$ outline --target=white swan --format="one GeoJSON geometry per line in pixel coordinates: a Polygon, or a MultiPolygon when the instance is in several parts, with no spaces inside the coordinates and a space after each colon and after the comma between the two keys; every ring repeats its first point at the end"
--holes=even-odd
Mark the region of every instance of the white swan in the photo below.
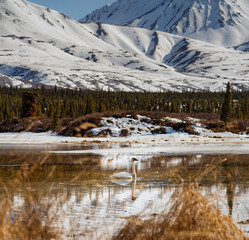
{"type": "Polygon", "coordinates": [[[136,176],[135,162],[139,161],[135,158],[132,158],[132,173],[125,172],[121,172],[113,175],[111,177],[112,180],[120,180],[118,179],[127,180],[132,180],[133,178],[136,179],[137,175],[136,176]]]}

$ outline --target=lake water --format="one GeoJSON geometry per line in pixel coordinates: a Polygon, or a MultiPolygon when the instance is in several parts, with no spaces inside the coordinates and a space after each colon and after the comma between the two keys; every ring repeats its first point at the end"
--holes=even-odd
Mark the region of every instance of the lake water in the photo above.
{"type": "MultiPolygon", "coordinates": [[[[149,216],[153,213],[158,213],[165,208],[173,192],[180,186],[178,182],[188,182],[199,177],[211,162],[214,166],[212,170],[199,179],[199,191],[221,208],[224,214],[231,215],[236,223],[246,223],[237,225],[248,234],[249,228],[249,155],[181,155],[167,156],[166,154],[144,155],[142,151],[135,154],[127,153],[118,154],[117,152],[110,154],[105,154],[104,150],[107,146],[96,143],[92,145],[72,146],[66,146],[19,147],[7,147],[0,149],[0,171],[1,179],[0,198],[4,199],[8,193],[7,189],[11,187],[23,162],[28,162],[27,169],[33,162],[42,163],[37,165],[25,189],[14,189],[12,195],[13,205],[20,205],[25,199],[24,191],[29,191],[33,193],[39,192],[41,198],[56,202],[61,201],[61,205],[56,211],[59,216],[54,224],[58,227],[63,228],[65,239],[91,239],[107,237],[112,232],[117,231],[121,224],[130,216],[141,213],[145,216],[149,216]],[[131,157],[136,157],[139,161],[136,167],[138,177],[136,181],[116,183],[109,179],[112,174],[122,171],[131,172],[131,157]],[[103,149],[103,154],[98,155],[80,153],[76,150],[89,149],[93,148],[103,149]],[[71,151],[69,154],[63,151],[71,151]],[[75,229],[72,234],[71,228],[75,229]]],[[[108,145],[108,148],[120,148],[129,146],[115,144],[117,145],[108,145]]]]}

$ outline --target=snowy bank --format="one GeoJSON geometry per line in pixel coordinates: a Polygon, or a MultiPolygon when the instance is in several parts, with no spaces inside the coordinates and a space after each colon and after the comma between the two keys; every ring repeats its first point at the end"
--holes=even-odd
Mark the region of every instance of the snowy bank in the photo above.
{"type": "Polygon", "coordinates": [[[52,132],[34,133],[29,132],[17,133],[0,133],[0,149],[10,148],[10,146],[21,147],[30,147],[45,146],[49,148],[56,145],[60,145],[62,150],[64,146],[72,146],[77,145],[80,150],[74,151],[61,151],[56,153],[81,154],[98,154],[102,155],[123,153],[140,155],[147,154],[164,154],[168,155],[183,154],[249,154],[249,135],[245,134],[234,134],[230,132],[226,132],[216,133],[206,128],[198,119],[190,118],[183,120],[166,117],[158,119],[153,119],[149,117],[140,115],[132,116],[128,115],[125,117],[102,117],[99,121],[98,125],[89,122],[78,120],[69,125],[68,129],[77,133],[77,137],[71,136],[64,136],[58,135],[52,132]],[[82,137],[83,134],[88,135],[92,137],[82,137]]]}
{"type": "Polygon", "coordinates": [[[90,149],[73,151],[61,151],[56,153],[81,154],[98,154],[102,155],[122,153],[142,155],[145,154],[164,154],[168,155],[183,154],[249,154],[249,136],[245,135],[240,135],[228,133],[213,133],[205,132],[198,136],[185,133],[178,133],[146,135],[140,135],[124,137],[87,138],[67,137],[54,134],[50,132],[44,133],[32,133],[27,132],[23,133],[0,133],[0,148],[4,149],[11,146],[19,147],[21,148],[27,146],[32,148],[38,145],[44,145],[48,146],[59,145],[65,146],[72,145],[82,145],[82,149],[84,149],[84,145],[89,145],[90,149]],[[125,144],[125,147],[122,147],[118,144],[125,144]]]}

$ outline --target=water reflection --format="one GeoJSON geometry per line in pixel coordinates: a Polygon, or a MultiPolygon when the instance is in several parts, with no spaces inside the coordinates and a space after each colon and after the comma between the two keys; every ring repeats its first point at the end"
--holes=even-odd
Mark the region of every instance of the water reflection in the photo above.
{"type": "Polygon", "coordinates": [[[111,179],[110,181],[113,183],[123,186],[127,185],[133,181],[132,179],[121,179],[115,180],[111,179]]]}
{"type": "MultiPolygon", "coordinates": [[[[249,220],[249,202],[249,155],[205,156],[200,155],[192,156],[154,156],[150,155],[142,156],[135,156],[139,161],[137,167],[138,177],[135,181],[118,182],[110,180],[110,176],[120,170],[131,171],[131,155],[115,154],[105,156],[87,155],[70,155],[57,154],[45,155],[36,152],[30,153],[14,152],[10,154],[0,153],[0,174],[1,178],[0,199],[6,198],[6,188],[11,186],[22,163],[27,160],[27,168],[34,162],[44,161],[35,171],[28,187],[30,192],[43,191],[41,195],[52,201],[57,201],[62,198],[66,200],[59,209],[62,217],[58,223],[63,225],[69,231],[69,222],[73,222],[77,229],[83,229],[87,226],[95,231],[96,237],[108,230],[113,231],[123,222],[125,218],[143,211],[146,214],[151,214],[162,210],[177,187],[176,180],[181,179],[186,182],[200,175],[208,164],[227,158],[227,160],[218,165],[209,173],[204,176],[199,183],[201,193],[213,200],[213,196],[217,196],[217,203],[224,213],[231,215],[237,222],[249,220]],[[51,177],[45,177],[52,173],[51,177]]],[[[14,205],[19,205],[26,199],[22,189],[17,189],[11,197],[14,205]]],[[[242,226],[245,232],[249,230],[248,223],[242,226]]]]}

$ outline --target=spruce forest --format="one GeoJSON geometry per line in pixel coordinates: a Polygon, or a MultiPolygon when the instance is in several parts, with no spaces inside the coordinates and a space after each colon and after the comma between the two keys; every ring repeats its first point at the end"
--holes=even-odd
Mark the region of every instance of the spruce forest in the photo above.
{"type": "MultiPolygon", "coordinates": [[[[55,88],[51,89],[42,88],[40,89],[29,89],[28,92],[33,92],[35,97],[32,101],[36,103],[33,107],[36,111],[38,116],[53,118],[54,114],[60,115],[60,118],[69,117],[74,118],[97,112],[127,111],[131,110],[136,111],[152,111],[176,113],[212,113],[221,115],[222,111],[222,105],[224,101],[225,92],[208,92],[210,91],[201,92],[123,92],[79,90],[63,89],[55,88]]],[[[0,121],[16,117],[25,117],[25,111],[22,104],[23,98],[28,89],[12,88],[6,88],[0,88],[0,121]]],[[[249,91],[244,92],[232,92],[232,107],[233,111],[232,116],[233,119],[249,119],[249,91]]]]}

